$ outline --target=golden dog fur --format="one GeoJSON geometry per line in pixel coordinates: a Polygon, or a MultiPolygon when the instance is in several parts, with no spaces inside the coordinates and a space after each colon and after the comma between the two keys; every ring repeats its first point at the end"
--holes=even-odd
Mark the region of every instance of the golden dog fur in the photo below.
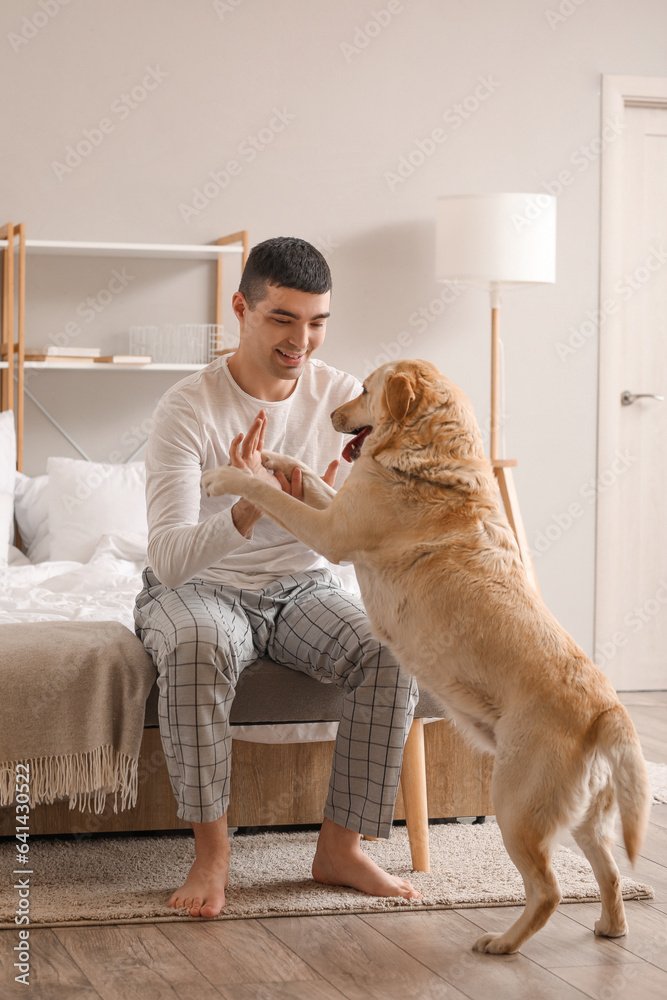
{"type": "Polygon", "coordinates": [[[485,934],[474,944],[477,951],[513,953],[546,922],[562,898],[550,861],[558,831],[569,828],[591,864],[600,888],[602,907],[595,933],[618,937],[627,931],[617,869],[609,848],[617,802],[628,856],[634,861],[644,838],[650,807],[648,778],[635,728],[609,681],[558,623],[528,583],[513,533],[501,508],[493,469],[483,453],[481,436],[468,398],[428,361],[398,361],[378,368],[364,383],[364,393],[332,413],[333,426],[345,434],[371,427],[348,479],[337,495],[311,470],[289,457],[266,452],[264,464],[289,476],[296,465],[303,470],[305,504],[232,466],[206,472],[201,481],[208,493],[243,495],[331,562],[353,561],[372,628],[405,668],[438,697],[472,742],[495,755],[492,795],[505,846],[524,881],[527,905],[518,919],[504,934],[485,934]]]}

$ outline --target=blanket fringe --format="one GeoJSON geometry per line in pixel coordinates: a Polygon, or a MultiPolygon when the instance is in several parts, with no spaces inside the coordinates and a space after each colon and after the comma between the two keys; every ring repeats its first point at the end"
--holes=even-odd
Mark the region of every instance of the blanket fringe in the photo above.
{"type": "Polygon", "coordinates": [[[0,764],[0,806],[8,806],[14,803],[17,785],[29,784],[29,806],[52,803],[58,799],[68,798],[70,810],[78,806],[81,812],[93,812],[99,816],[105,810],[107,795],[113,795],[113,813],[135,807],[138,790],[138,759],[116,751],[112,745],[105,745],[84,753],[34,758],[19,762],[7,762],[0,764]],[[29,779],[22,768],[17,774],[17,763],[29,765],[29,779]]]}

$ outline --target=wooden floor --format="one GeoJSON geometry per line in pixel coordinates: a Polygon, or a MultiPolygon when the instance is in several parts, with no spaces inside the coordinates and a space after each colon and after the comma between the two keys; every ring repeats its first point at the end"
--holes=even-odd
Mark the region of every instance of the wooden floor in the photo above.
{"type": "MultiPolygon", "coordinates": [[[[423,912],[214,922],[147,924],[103,927],[30,930],[31,972],[29,988],[13,983],[16,931],[0,931],[0,998],[28,997],[32,1000],[217,1000],[375,1000],[428,1000],[466,998],[473,1000],[567,1000],[587,997],[602,1000],[646,1000],[667,997],[667,805],[653,806],[651,826],[635,876],[656,889],[652,902],[627,902],[630,935],[613,941],[595,938],[591,930],[599,910],[598,904],[563,904],[544,929],[526,944],[519,955],[497,957],[475,954],[469,949],[481,931],[506,928],[520,910],[506,907],[423,912]]],[[[648,759],[667,763],[667,692],[625,696],[648,759]]],[[[616,855],[622,871],[631,872],[620,847],[616,855]]]]}

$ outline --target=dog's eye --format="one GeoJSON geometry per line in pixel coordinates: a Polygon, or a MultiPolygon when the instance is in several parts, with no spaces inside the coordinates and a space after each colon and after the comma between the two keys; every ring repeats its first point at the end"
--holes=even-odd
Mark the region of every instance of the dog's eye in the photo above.
{"type": "Polygon", "coordinates": [[[362,395],[365,394],[367,394],[367,390],[365,386],[362,386],[362,395]]]}

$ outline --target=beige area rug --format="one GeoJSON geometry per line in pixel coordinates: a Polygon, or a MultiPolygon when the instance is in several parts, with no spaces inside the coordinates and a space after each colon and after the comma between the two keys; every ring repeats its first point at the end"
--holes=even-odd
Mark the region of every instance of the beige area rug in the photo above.
{"type": "MultiPolygon", "coordinates": [[[[515,904],[524,902],[523,883],[506,853],[495,820],[481,825],[446,824],[430,826],[432,873],[412,873],[406,829],[397,826],[390,841],[364,842],[364,849],[384,868],[413,882],[423,895],[418,901],[372,897],[351,889],[318,885],[309,875],[317,837],[316,832],[246,834],[233,837],[231,877],[227,905],[219,919],[435,909],[515,904]]],[[[17,928],[14,919],[19,903],[18,879],[29,879],[29,916],[31,925],[56,926],[194,919],[169,909],[166,904],[173,889],[184,881],[194,856],[193,838],[189,835],[109,836],[80,841],[60,840],[31,840],[28,866],[17,865],[15,844],[8,842],[0,843],[0,928],[17,928]],[[12,874],[22,868],[32,874],[12,874]]],[[[562,847],[554,857],[554,867],[566,901],[598,900],[598,889],[586,860],[562,847]]],[[[621,886],[625,899],[653,898],[653,889],[624,878],[621,886]]]]}
{"type": "Polygon", "coordinates": [[[652,797],[654,803],[667,804],[667,764],[646,761],[651,787],[652,797]]]}

